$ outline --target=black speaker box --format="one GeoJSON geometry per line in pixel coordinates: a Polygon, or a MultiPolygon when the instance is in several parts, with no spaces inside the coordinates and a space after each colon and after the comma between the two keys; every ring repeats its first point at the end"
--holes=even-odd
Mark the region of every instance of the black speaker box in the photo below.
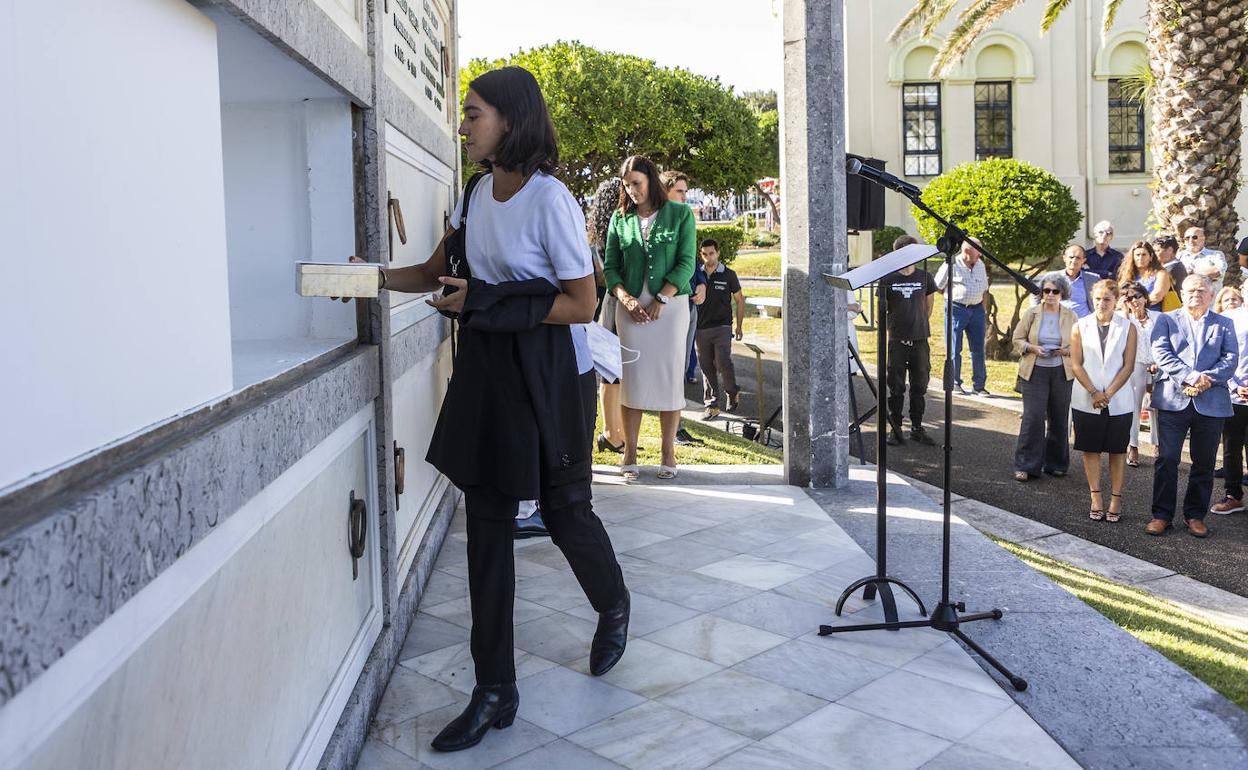
{"type": "MultiPolygon", "coordinates": [[[[884,211],[885,191],[883,187],[860,176],[847,173],[847,226],[849,230],[877,230],[884,227],[884,211]]],[[[864,164],[882,171],[886,169],[884,160],[869,158],[847,153],[847,160],[856,158],[864,164]]]]}

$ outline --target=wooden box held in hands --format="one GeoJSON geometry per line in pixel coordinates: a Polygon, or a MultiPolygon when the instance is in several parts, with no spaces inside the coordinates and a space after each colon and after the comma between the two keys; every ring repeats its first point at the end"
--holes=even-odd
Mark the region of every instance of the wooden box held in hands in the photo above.
{"type": "Polygon", "coordinates": [[[372,263],[340,263],[298,262],[296,266],[297,288],[299,295],[307,297],[338,297],[375,298],[379,295],[380,274],[379,265],[372,263]]]}

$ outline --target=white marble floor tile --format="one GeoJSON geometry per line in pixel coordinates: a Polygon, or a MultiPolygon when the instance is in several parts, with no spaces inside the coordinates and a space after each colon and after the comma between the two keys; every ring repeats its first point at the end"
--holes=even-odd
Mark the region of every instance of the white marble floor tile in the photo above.
{"type": "Polygon", "coordinates": [[[608,529],[608,534],[616,554],[625,552],[668,539],[669,536],[631,526],[627,524],[613,524],[608,529]]]}
{"type": "Polygon", "coordinates": [[[671,537],[677,537],[716,525],[720,522],[675,510],[668,510],[629,520],[628,526],[637,528],[671,537]]]}
{"type": "Polygon", "coordinates": [[[441,570],[435,569],[431,573],[420,600],[422,606],[431,606],[455,599],[463,598],[468,596],[468,584],[464,578],[455,576],[441,570]]]}
{"type": "Polygon", "coordinates": [[[520,702],[519,717],[559,736],[565,736],[644,702],[642,697],[593,677],[562,667],[555,667],[520,682],[520,702]]]}
{"type": "Polygon", "coordinates": [[[649,635],[649,640],[723,666],[730,666],[788,641],[787,637],[775,634],[709,614],[704,614],[649,635]]]}
{"type": "Polygon", "coordinates": [[[710,563],[735,555],[737,552],[682,539],[670,539],[631,550],[628,555],[667,566],[688,570],[692,570],[710,563]]]}
{"type": "Polygon", "coordinates": [[[712,611],[715,615],[792,638],[816,634],[820,624],[826,623],[833,617],[832,610],[825,606],[802,601],[772,592],[764,592],[712,611]]]}
{"type": "MultiPolygon", "coordinates": [[[[495,767],[502,770],[622,770],[622,766],[565,740],[556,740],[495,767]]],[[[380,770],[390,770],[388,767],[380,770]]]]}
{"type": "Polygon", "coordinates": [[[804,757],[812,767],[824,767],[839,770],[915,770],[952,745],[949,741],[882,719],[870,716],[835,704],[831,704],[765,739],[762,744],[804,757]]]}
{"type": "MultiPolygon", "coordinates": [[[[630,638],[644,636],[696,616],[698,611],[639,593],[631,593],[631,607],[628,633],[630,638]]],[[[599,616],[590,603],[586,602],[565,612],[596,624],[599,616]]]]}
{"type": "MultiPolygon", "coordinates": [[[[819,639],[830,649],[894,667],[901,667],[947,641],[948,637],[940,632],[916,628],[897,631],[877,630],[835,633],[819,639]]],[[[828,624],[838,626],[875,623],[881,620],[874,608],[869,608],[861,612],[839,617],[829,617],[828,624]]]]}
{"type": "Polygon", "coordinates": [[[901,667],[904,670],[971,690],[983,694],[1007,700],[1011,697],[984,671],[959,644],[951,639],[901,667]]]}
{"type": "Polygon", "coordinates": [[[806,568],[810,570],[821,570],[829,568],[861,552],[856,545],[834,545],[795,537],[766,546],[754,552],[757,556],[806,568]]]}
{"type": "Polygon", "coordinates": [[[374,738],[370,738],[366,742],[356,763],[355,770],[425,770],[428,766],[374,738]]]}
{"type": "Polygon", "coordinates": [[[965,745],[996,756],[1012,760],[1032,767],[1056,770],[1076,770],[1079,766],[1054,739],[1017,705],[1011,705],[1007,710],[990,721],[960,742],[965,745]]]}
{"type": "Polygon", "coordinates": [[[562,613],[554,613],[523,624],[516,625],[514,630],[515,646],[538,656],[561,664],[571,662],[587,655],[597,624],[562,613]]]}
{"type": "Polygon", "coordinates": [[[519,718],[508,728],[490,730],[481,743],[469,750],[450,753],[436,752],[430,745],[433,738],[453,719],[458,716],[467,704],[468,698],[462,695],[459,703],[424,714],[411,720],[384,726],[374,726],[372,737],[436,770],[476,770],[497,765],[555,740],[557,736],[519,718]]]}
{"type": "Polygon", "coordinates": [[[811,573],[809,569],[779,561],[775,561],[748,554],[742,554],[695,569],[700,574],[726,580],[761,590],[770,590],[811,573]]]}
{"type": "MultiPolygon", "coordinates": [[[[651,699],[681,687],[721,670],[719,665],[640,638],[630,640],[624,655],[611,671],[598,679],[651,699]]],[[[587,674],[589,670],[589,657],[587,656],[569,665],[576,671],[587,674]]]]}
{"type": "Polygon", "coordinates": [[[539,577],[555,572],[561,568],[552,567],[524,557],[524,551],[518,550],[513,561],[514,567],[514,572],[517,580],[539,577]]]}
{"type": "Polygon", "coordinates": [[[733,668],[771,682],[830,701],[835,701],[893,671],[891,667],[843,654],[831,649],[817,636],[809,640],[792,640],[739,663],[733,668]]]}
{"type": "Polygon", "coordinates": [[[709,770],[800,770],[804,768],[816,767],[810,759],[761,743],[754,743],[712,764],[709,770]]]}
{"type": "Polygon", "coordinates": [[[419,610],[414,618],[398,657],[401,661],[445,647],[467,641],[469,637],[468,629],[419,610]]]}
{"type": "MultiPolygon", "coordinates": [[[[429,614],[465,628],[471,628],[470,600],[465,597],[435,605],[423,610],[429,614]]],[[[517,596],[514,603],[513,617],[516,624],[527,622],[550,614],[555,611],[551,608],[533,603],[517,596]]]]}
{"type": "Polygon", "coordinates": [[[461,695],[446,685],[407,668],[397,666],[391,676],[374,720],[374,724],[387,725],[408,720],[419,715],[442,708],[460,701],[461,695]]]}
{"type": "Polygon", "coordinates": [[[962,744],[955,744],[927,763],[923,765],[921,770],[1029,770],[1034,767],[980,751],[962,744]]]}
{"type": "Polygon", "coordinates": [[[749,744],[748,738],[674,709],[650,701],[573,734],[568,740],[634,770],[696,770],[703,768],[749,744]]]}
{"type": "Polygon", "coordinates": [[[690,572],[673,571],[666,575],[642,576],[625,574],[631,590],[704,612],[710,611],[753,595],[756,589],[690,572]]]}
{"type": "Polygon", "coordinates": [[[660,702],[756,740],[761,739],[827,705],[828,701],[802,693],[738,671],[727,670],[710,675],[659,698],[660,702]]]}
{"type": "Polygon", "coordinates": [[[570,568],[527,579],[517,580],[515,592],[517,599],[522,599],[555,610],[566,610],[586,602],[586,595],[570,568]]]}
{"type": "MultiPolygon", "coordinates": [[[[465,642],[402,661],[401,665],[446,685],[464,694],[471,694],[475,684],[475,674],[469,642],[465,642]]],[[[517,681],[553,667],[558,664],[518,649],[514,653],[514,657],[517,681]]]]}
{"type": "MultiPolygon", "coordinates": [[[[822,605],[830,609],[834,609],[843,591],[858,578],[863,577],[870,572],[854,573],[854,577],[848,578],[821,571],[811,573],[775,588],[777,593],[799,600],[822,605]]],[[[844,611],[853,612],[875,604],[878,599],[869,602],[863,599],[861,589],[854,592],[845,602],[844,611]]],[[[906,600],[898,598],[899,605],[906,600]]],[[[875,569],[872,564],[870,573],[875,569]]]]}
{"type": "Polygon", "coordinates": [[[881,678],[838,700],[838,704],[954,741],[962,740],[1008,709],[1012,702],[903,671],[896,671],[881,678]]]}

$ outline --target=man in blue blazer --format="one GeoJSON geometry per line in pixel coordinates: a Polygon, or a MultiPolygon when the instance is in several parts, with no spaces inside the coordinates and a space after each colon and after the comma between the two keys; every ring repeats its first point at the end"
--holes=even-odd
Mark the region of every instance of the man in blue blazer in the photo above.
{"type": "Polygon", "coordinates": [[[1189,275],[1182,284],[1183,308],[1159,315],[1151,337],[1152,356],[1158,367],[1151,405],[1158,410],[1157,428],[1159,452],[1154,471],[1152,518],[1146,529],[1150,535],[1163,536],[1172,525],[1176,503],[1178,467],[1184,441],[1190,432],[1191,471],[1182,507],[1189,534],[1200,538],[1209,535],[1203,520],[1209,506],[1213,483],[1213,469],[1224,420],[1233,414],[1227,383],[1237,367],[1239,349],[1232,321],[1209,310],[1212,299],[1212,284],[1205,276],[1189,275]]]}

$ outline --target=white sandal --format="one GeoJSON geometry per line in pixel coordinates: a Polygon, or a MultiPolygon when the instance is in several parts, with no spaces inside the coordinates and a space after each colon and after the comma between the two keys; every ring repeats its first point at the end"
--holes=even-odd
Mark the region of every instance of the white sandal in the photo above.
{"type": "Polygon", "coordinates": [[[675,479],[678,473],[677,467],[661,465],[656,478],[663,480],[675,479]]]}
{"type": "Polygon", "coordinates": [[[638,465],[621,465],[621,474],[625,481],[636,481],[640,477],[638,465]]]}

